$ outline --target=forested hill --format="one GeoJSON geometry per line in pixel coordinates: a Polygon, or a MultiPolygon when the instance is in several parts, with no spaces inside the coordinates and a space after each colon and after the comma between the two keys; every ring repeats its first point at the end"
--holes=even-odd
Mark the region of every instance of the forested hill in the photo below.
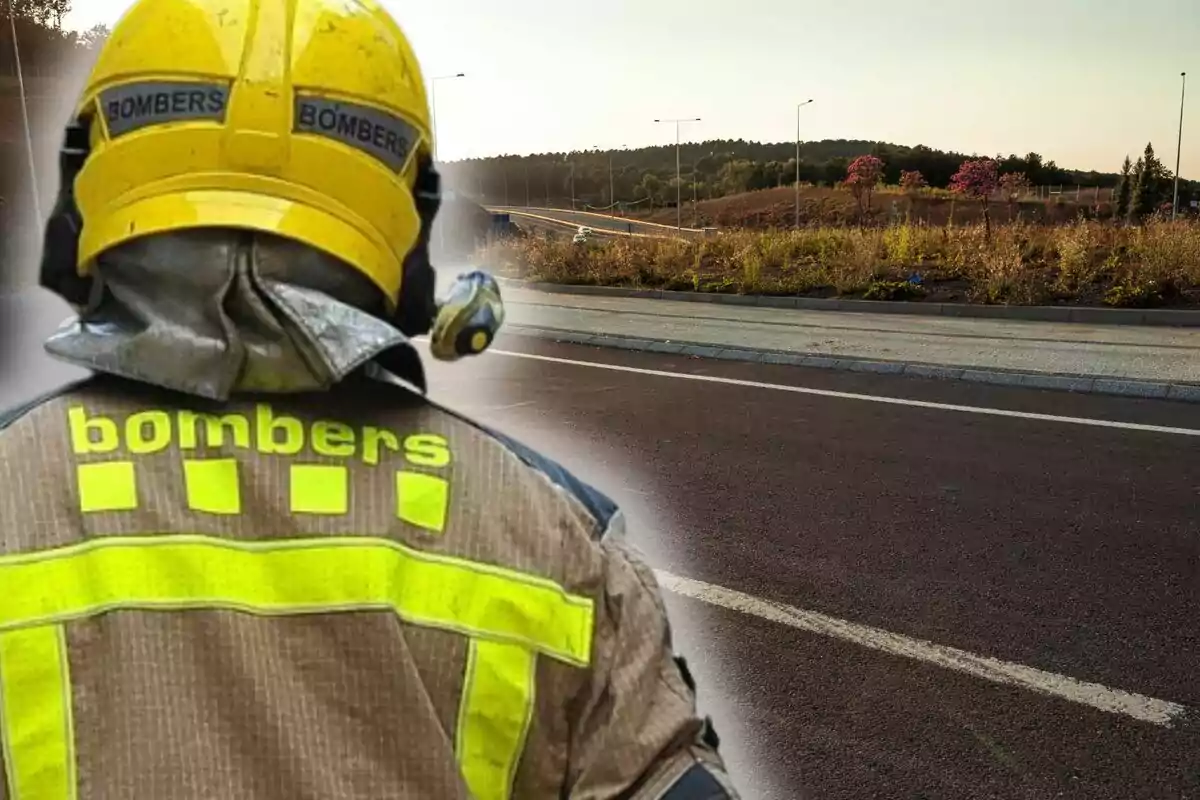
{"type": "MultiPolygon", "coordinates": [[[[625,202],[674,200],[676,157],[674,144],[629,150],[607,151],[597,150],[460,160],[441,165],[449,186],[493,202],[524,203],[527,190],[532,205],[548,198],[559,201],[571,198],[573,175],[574,195],[580,202],[609,205],[610,164],[613,190],[617,200],[625,202]]],[[[720,196],[789,184],[795,180],[795,142],[763,143],[738,139],[683,144],[679,152],[683,192],[703,198],[720,196]]],[[[802,142],[800,149],[800,181],[825,186],[845,179],[848,163],[860,155],[875,155],[885,163],[884,182],[896,184],[902,171],[920,171],[930,186],[945,188],[963,161],[978,156],[939,150],[921,145],[907,146],[864,140],[835,140],[802,142]]],[[[1114,186],[1120,176],[1115,172],[1065,170],[1036,152],[1025,155],[996,156],[1002,172],[1024,172],[1032,185],[1114,186]]]]}

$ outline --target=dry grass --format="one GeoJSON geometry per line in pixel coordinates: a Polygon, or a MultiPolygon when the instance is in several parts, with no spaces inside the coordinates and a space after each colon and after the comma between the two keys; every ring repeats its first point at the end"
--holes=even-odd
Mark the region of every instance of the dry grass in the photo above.
{"type": "Polygon", "coordinates": [[[994,226],[990,240],[980,225],[934,227],[904,223],[878,228],[821,227],[769,232],[733,230],[710,240],[620,239],[575,246],[566,240],[539,236],[500,242],[480,253],[483,264],[501,274],[554,283],[624,286],[732,293],[862,297],[950,302],[1139,306],[1200,305],[1200,225],[1159,221],[1135,228],[1085,221],[1063,226],[1013,224],[994,226]]]}
{"type": "MultiPolygon", "coordinates": [[[[682,217],[685,225],[752,228],[792,227],[796,210],[794,187],[790,185],[698,201],[694,210],[689,198],[685,197],[682,217]]],[[[925,189],[910,196],[897,187],[881,186],[873,195],[871,220],[876,223],[885,223],[898,216],[933,225],[969,224],[982,219],[980,204],[943,189],[925,189]]],[[[1050,199],[1025,198],[1011,205],[998,196],[990,203],[993,221],[1059,224],[1073,222],[1080,214],[1101,217],[1111,212],[1111,190],[1085,189],[1077,197],[1073,188],[1050,199]]],[[[800,215],[802,224],[831,225],[852,224],[860,221],[856,203],[847,189],[803,185],[801,189],[800,215]]],[[[633,217],[673,225],[676,220],[676,210],[672,207],[651,212],[634,212],[633,217]]]]}

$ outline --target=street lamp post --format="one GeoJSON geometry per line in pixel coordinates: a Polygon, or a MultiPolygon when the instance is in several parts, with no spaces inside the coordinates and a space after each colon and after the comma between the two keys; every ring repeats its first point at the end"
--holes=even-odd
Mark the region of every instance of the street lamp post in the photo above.
{"type": "Polygon", "coordinates": [[[1174,184],[1172,220],[1176,219],[1178,211],[1179,193],[1179,176],[1181,161],[1181,153],[1184,107],[1186,92],[1186,72],[1181,72],[1181,78],[1182,82],[1178,140],[1177,145],[1177,155],[1174,184]]]}
{"type": "MultiPolygon", "coordinates": [[[[609,211],[613,210],[616,206],[614,186],[613,158],[611,149],[608,153],[609,201],[609,211]]],[[[599,145],[593,147],[597,151],[601,150],[599,145]]],[[[627,145],[622,145],[623,149],[627,145]]]]}
{"type": "Polygon", "coordinates": [[[795,228],[800,228],[800,108],[813,102],[813,98],[801,103],[797,104],[796,111],[796,131],[795,154],[795,228]]]}
{"type": "Polygon", "coordinates": [[[616,207],[614,184],[612,151],[610,151],[608,155],[609,190],[610,188],[609,197],[610,211],[616,207]]]}
{"type": "Polygon", "coordinates": [[[697,193],[697,187],[695,171],[693,166],[692,177],[692,199],[693,223],[692,227],[696,228],[698,224],[697,193]]]}
{"type": "Polygon", "coordinates": [[[706,156],[702,156],[691,164],[692,199],[693,219],[693,228],[696,228],[698,224],[698,212],[697,205],[698,201],[697,192],[697,168],[699,161],[705,158],[714,156],[715,151],[711,151],[706,156]]]}
{"type": "Polygon", "coordinates": [[[458,73],[451,75],[436,76],[431,79],[431,119],[433,131],[432,131],[434,140],[432,148],[433,161],[436,163],[437,158],[438,139],[437,130],[437,121],[436,92],[437,82],[441,80],[450,80],[465,77],[465,73],[458,73]]]}
{"type": "Polygon", "coordinates": [[[570,172],[569,175],[570,190],[571,196],[571,208],[574,212],[576,208],[575,181],[575,165],[570,153],[568,153],[564,159],[569,165],[570,172]]]}
{"type": "Polygon", "coordinates": [[[677,229],[681,229],[681,178],[680,155],[680,124],[684,122],[700,122],[701,118],[681,118],[679,119],[655,119],[654,123],[674,123],[676,130],[676,169],[677,221],[677,229]]]}
{"type": "Polygon", "coordinates": [[[29,173],[32,198],[39,226],[42,222],[42,208],[35,157],[33,147],[33,138],[22,61],[15,22],[15,10],[13,0],[9,0],[8,7],[9,24],[12,40],[12,45],[19,89],[29,173]]]}
{"type": "MultiPolygon", "coordinates": [[[[431,93],[431,123],[433,139],[431,147],[432,162],[437,163],[437,153],[439,142],[437,133],[436,106],[436,89],[438,80],[450,80],[465,77],[465,73],[458,73],[451,75],[435,76],[430,81],[431,93]]],[[[439,226],[438,244],[441,249],[445,251],[445,223],[439,226]]]]}

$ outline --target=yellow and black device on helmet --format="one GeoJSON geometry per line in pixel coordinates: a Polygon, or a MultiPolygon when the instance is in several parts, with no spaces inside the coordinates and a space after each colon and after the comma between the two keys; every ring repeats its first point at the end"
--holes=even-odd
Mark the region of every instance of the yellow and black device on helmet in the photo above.
{"type": "Polygon", "coordinates": [[[386,316],[409,337],[429,332],[438,311],[433,289],[436,277],[429,260],[429,232],[440,205],[440,183],[432,161],[431,121],[422,73],[409,42],[395,20],[375,0],[138,0],[120,20],[99,54],[67,131],[60,157],[61,189],[45,235],[41,283],[77,305],[86,305],[94,286],[91,278],[98,255],[136,237],[204,227],[243,229],[287,237],[332,255],[370,280],[381,291],[386,316]]]}

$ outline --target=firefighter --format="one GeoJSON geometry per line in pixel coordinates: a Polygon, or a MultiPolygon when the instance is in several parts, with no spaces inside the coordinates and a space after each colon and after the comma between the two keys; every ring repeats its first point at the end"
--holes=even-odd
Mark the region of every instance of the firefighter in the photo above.
{"type": "Polygon", "coordinates": [[[469,274],[447,304],[437,307],[427,237],[440,200],[422,72],[400,27],[372,0],[138,0],[99,52],[64,139],[60,195],[45,234],[41,281],[79,311],[45,345],[53,356],[89,370],[89,376],[0,420],[0,795],[8,800],[391,798],[649,798],[679,800],[735,798],[712,726],[697,713],[694,682],[673,650],[671,630],[653,574],[624,539],[621,512],[609,499],[538,453],[426,399],[414,337],[430,332],[435,356],[451,359],[484,350],[503,316],[495,283],[469,274]]]}

